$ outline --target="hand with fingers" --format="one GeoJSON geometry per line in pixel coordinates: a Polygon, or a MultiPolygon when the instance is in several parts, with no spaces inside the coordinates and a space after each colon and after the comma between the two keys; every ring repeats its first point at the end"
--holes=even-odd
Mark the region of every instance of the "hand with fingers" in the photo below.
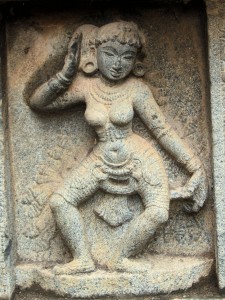
{"type": "Polygon", "coordinates": [[[171,195],[170,193],[171,200],[182,199],[190,199],[190,202],[185,203],[184,206],[185,211],[189,213],[196,212],[198,212],[203,205],[207,197],[208,193],[208,182],[206,174],[204,170],[203,166],[200,166],[192,175],[188,182],[187,182],[185,186],[177,188],[178,189],[171,190],[171,195]]]}
{"type": "Polygon", "coordinates": [[[82,37],[82,33],[76,33],[72,38],[69,44],[68,48],[68,52],[65,58],[65,62],[62,71],[61,69],[61,73],[66,79],[71,80],[76,73],[79,65],[80,60],[80,56],[82,37]]]}

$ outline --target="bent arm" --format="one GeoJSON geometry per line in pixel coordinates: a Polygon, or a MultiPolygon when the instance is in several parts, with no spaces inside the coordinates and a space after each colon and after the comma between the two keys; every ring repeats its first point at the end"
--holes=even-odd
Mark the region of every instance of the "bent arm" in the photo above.
{"type": "Polygon", "coordinates": [[[62,70],[49,80],[36,89],[34,93],[28,101],[28,105],[32,108],[38,110],[50,110],[61,109],[66,107],[71,106],[76,103],[84,100],[84,96],[81,92],[81,85],[78,80],[77,75],[75,81],[72,80],[77,73],[80,57],[80,52],[82,37],[82,33],[75,32],[69,44],[68,50],[62,70]],[[71,85],[73,81],[74,85],[71,85]]]}
{"type": "Polygon", "coordinates": [[[32,96],[28,101],[28,105],[32,108],[36,110],[40,110],[45,111],[61,109],[66,108],[80,102],[84,102],[84,96],[81,90],[82,82],[82,78],[76,78],[73,83],[73,84],[59,73],[56,74],[56,75],[36,89],[32,96]]]}
{"type": "Polygon", "coordinates": [[[194,154],[190,148],[177,134],[169,125],[165,120],[165,117],[156,103],[152,94],[148,87],[144,85],[141,92],[137,98],[134,103],[134,108],[137,113],[141,119],[150,130],[153,135],[168,153],[172,156],[181,164],[191,173],[193,173],[201,167],[201,162],[194,154]]]}

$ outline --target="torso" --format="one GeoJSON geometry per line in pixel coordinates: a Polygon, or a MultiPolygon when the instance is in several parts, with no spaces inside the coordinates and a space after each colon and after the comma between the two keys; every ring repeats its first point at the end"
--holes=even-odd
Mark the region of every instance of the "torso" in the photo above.
{"type": "Polygon", "coordinates": [[[99,141],[95,148],[95,152],[105,160],[112,163],[121,163],[127,160],[130,155],[130,151],[127,140],[132,136],[132,122],[134,114],[133,107],[134,90],[135,86],[135,80],[133,79],[128,80],[119,86],[107,86],[98,78],[89,79],[89,87],[86,93],[86,105],[85,117],[87,121],[95,130],[98,136],[99,141]]]}
{"type": "Polygon", "coordinates": [[[98,136],[98,141],[94,147],[90,156],[92,161],[94,161],[94,166],[90,171],[100,182],[100,188],[109,193],[115,194],[126,195],[134,193],[137,189],[138,182],[143,178],[148,179],[149,166],[160,160],[158,154],[148,142],[132,131],[132,122],[134,115],[134,101],[141,100],[136,96],[142,94],[144,85],[135,79],[129,79],[120,86],[109,87],[102,83],[99,78],[87,79],[87,88],[84,92],[86,106],[85,117],[87,121],[95,130],[98,136]]]}

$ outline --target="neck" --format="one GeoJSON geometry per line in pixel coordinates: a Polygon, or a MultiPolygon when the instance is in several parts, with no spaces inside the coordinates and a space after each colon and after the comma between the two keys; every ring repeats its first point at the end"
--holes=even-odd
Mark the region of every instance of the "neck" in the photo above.
{"type": "Polygon", "coordinates": [[[113,81],[106,78],[101,74],[100,75],[100,80],[106,85],[111,87],[117,85],[117,86],[121,84],[126,80],[124,79],[122,79],[117,81],[113,81]]]}

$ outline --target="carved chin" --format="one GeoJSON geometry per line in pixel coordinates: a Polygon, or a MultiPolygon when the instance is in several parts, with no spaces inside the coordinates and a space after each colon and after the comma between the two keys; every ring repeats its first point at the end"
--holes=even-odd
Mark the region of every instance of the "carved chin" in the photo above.
{"type": "Polygon", "coordinates": [[[116,80],[121,79],[125,76],[124,75],[123,73],[119,73],[112,71],[110,73],[110,77],[116,80]]]}

